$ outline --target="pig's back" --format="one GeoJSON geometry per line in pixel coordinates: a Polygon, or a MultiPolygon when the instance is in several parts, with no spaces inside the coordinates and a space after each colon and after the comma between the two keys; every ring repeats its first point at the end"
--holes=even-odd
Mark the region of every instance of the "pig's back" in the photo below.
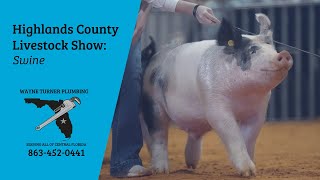
{"type": "MultiPolygon", "coordinates": [[[[203,41],[185,44],[181,46],[178,47],[177,52],[175,59],[174,58],[175,63],[174,67],[171,72],[170,77],[174,77],[172,79],[172,83],[176,85],[182,89],[194,87],[198,87],[197,82],[199,81],[197,80],[198,74],[199,66],[203,57],[203,56],[207,50],[216,44],[216,41],[212,40],[205,40],[207,41],[203,41]]],[[[166,64],[168,63],[164,63],[164,65],[166,64]]]]}
{"type": "Polygon", "coordinates": [[[186,87],[197,87],[197,75],[200,63],[204,53],[211,47],[215,46],[216,42],[215,40],[205,40],[207,41],[202,41],[180,45],[175,45],[164,49],[155,55],[151,60],[144,73],[144,89],[148,91],[152,90],[157,83],[155,83],[156,80],[163,79],[166,84],[166,88],[171,89],[177,90],[181,89],[182,90],[186,87]]]}

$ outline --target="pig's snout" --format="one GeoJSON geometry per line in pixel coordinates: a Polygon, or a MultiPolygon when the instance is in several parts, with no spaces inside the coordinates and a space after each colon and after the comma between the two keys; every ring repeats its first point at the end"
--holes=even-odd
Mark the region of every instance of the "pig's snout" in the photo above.
{"type": "Polygon", "coordinates": [[[290,69],[293,63],[293,61],[292,57],[289,52],[284,50],[277,54],[275,58],[274,57],[274,62],[279,68],[283,68],[290,69]]]}
{"type": "Polygon", "coordinates": [[[277,60],[281,62],[282,61],[288,61],[292,60],[292,58],[289,52],[287,51],[281,51],[278,55],[277,60]]]}

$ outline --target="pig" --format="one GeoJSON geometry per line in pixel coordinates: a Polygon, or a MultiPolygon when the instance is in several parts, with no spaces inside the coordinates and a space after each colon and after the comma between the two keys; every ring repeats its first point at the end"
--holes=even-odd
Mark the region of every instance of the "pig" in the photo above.
{"type": "Polygon", "coordinates": [[[142,113],[141,124],[143,136],[151,156],[152,171],[156,173],[169,173],[167,144],[168,146],[168,130],[170,121],[187,133],[188,137],[185,149],[185,161],[188,168],[196,168],[200,159],[202,137],[209,131],[214,130],[221,140],[234,167],[241,176],[256,176],[256,170],[254,159],[255,143],[266,117],[267,109],[272,90],[284,80],[293,64],[293,60],[290,54],[286,51],[277,52],[274,47],[270,20],[265,14],[257,13],[256,18],[260,26],[260,31],[258,35],[245,35],[231,25],[227,20],[223,19],[218,30],[216,40],[207,40],[179,45],[165,48],[156,54],[150,59],[143,72],[142,113]]]}

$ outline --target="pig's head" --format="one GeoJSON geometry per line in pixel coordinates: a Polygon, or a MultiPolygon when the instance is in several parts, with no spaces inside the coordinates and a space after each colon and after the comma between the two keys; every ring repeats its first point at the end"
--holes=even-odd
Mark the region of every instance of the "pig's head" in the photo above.
{"type": "Polygon", "coordinates": [[[273,44],[272,32],[270,27],[271,23],[268,17],[263,14],[256,14],[256,18],[260,25],[260,33],[257,35],[242,35],[240,31],[234,28],[228,21],[224,20],[222,22],[218,32],[217,43],[220,46],[224,46],[223,53],[228,55],[229,59],[232,57],[232,61],[226,61],[231,63],[234,70],[239,72],[238,76],[242,76],[244,81],[262,88],[270,90],[278,85],[287,75],[289,70],[293,64],[292,56],[286,51],[277,52],[273,44]]]}

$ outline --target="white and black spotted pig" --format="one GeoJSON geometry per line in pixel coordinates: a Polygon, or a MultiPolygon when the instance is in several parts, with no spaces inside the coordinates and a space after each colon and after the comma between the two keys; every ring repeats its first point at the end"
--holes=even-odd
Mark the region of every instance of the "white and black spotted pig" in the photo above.
{"type": "Polygon", "coordinates": [[[196,168],[200,158],[201,150],[201,140],[204,134],[213,129],[218,134],[225,146],[233,165],[242,176],[248,176],[255,175],[256,171],[254,160],[254,150],[257,137],[265,120],[268,103],[272,90],[286,77],[293,64],[292,56],[286,51],[277,52],[273,44],[272,32],[269,27],[271,23],[268,17],[263,14],[256,14],[256,18],[260,25],[260,35],[241,35],[240,31],[233,28],[227,21],[223,20],[217,35],[217,40],[209,40],[185,44],[165,49],[152,57],[144,72],[143,83],[143,115],[142,126],[144,138],[152,157],[152,167],[155,173],[169,173],[167,148],[168,136],[168,126],[170,121],[174,122],[177,126],[188,133],[188,138],[185,150],[185,160],[188,167],[196,168]]]}

